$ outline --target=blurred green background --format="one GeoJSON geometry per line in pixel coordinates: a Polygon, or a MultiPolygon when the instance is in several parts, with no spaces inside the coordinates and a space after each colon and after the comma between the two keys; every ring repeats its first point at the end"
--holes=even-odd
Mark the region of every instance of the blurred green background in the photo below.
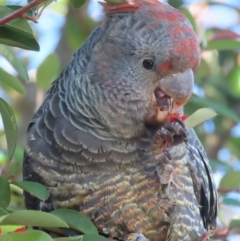
{"type": "MultiPolygon", "coordinates": [[[[195,128],[208,154],[216,182],[219,189],[219,208],[218,229],[215,236],[215,240],[240,240],[240,188],[240,49],[240,0],[220,0],[216,1],[198,0],[169,0],[168,3],[181,10],[189,19],[198,35],[200,44],[202,48],[202,61],[198,72],[195,77],[194,95],[185,109],[186,113],[190,114],[200,107],[210,107],[220,114],[216,117],[195,128]]],[[[37,108],[41,105],[46,91],[52,82],[71,59],[73,52],[81,46],[87,37],[102,19],[102,8],[95,0],[87,1],[79,10],[73,10],[68,0],[60,0],[47,6],[37,24],[31,23],[34,34],[40,45],[40,52],[25,50],[0,44],[0,95],[12,108],[17,119],[18,131],[17,147],[14,154],[9,174],[20,180],[23,151],[28,124],[37,108]]],[[[0,121],[0,173],[7,161],[7,147],[2,123],[0,121]]],[[[12,194],[11,209],[16,210],[24,208],[21,188],[12,187],[12,194]]],[[[0,5],[25,5],[25,1],[0,1],[0,5]]]]}

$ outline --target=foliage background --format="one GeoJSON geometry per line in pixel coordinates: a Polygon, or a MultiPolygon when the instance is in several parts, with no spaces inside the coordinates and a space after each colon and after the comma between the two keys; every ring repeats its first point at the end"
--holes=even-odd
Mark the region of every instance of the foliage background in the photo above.
{"type": "MultiPolygon", "coordinates": [[[[195,128],[208,154],[216,182],[219,188],[219,209],[218,228],[215,238],[222,240],[240,240],[240,224],[240,118],[240,41],[240,0],[219,0],[214,1],[200,0],[168,0],[169,4],[181,9],[189,18],[197,32],[202,49],[202,62],[199,70],[195,78],[195,94],[185,109],[186,113],[190,114],[200,107],[206,106],[214,109],[220,114],[216,117],[195,128]]],[[[49,87],[51,82],[59,75],[61,71],[71,59],[74,51],[80,46],[102,18],[102,10],[96,0],[86,1],[85,5],[77,10],[73,10],[68,0],[60,0],[49,5],[44,11],[37,24],[31,23],[34,33],[40,45],[40,52],[34,52],[0,45],[0,97],[9,103],[13,110],[17,120],[18,132],[17,147],[14,154],[9,174],[14,174],[16,180],[21,180],[21,168],[26,129],[35,111],[43,101],[45,92],[49,87]],[[6,60],[10,53],[15,54],[24,66],[16,68],[13,59],[6,60]],[[23,72],[25,67],[28,72],[23,72]]],[[[3,126],[0,122],[0,174],[7,161],[7,147],[4,134],[3,126]]],[[[19,210],[24,208],[21,189],[11,186],[12,197],[10,206],[12,210],[19,210]]],[[[23,5],[27,2],[15,0],[7,1],[0,0],[0,5],[12,4],[17,5],[23,5]]]]}

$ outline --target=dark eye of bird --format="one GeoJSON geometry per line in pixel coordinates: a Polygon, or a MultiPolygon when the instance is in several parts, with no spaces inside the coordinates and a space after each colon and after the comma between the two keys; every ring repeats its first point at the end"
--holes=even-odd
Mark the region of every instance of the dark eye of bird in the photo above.
{"type": "Polygon", "coordinates": [[[144,59],[143,62],[143,67],[146,69],[152,69],[153,67],[153,60],[151,59],[144,59]]]}

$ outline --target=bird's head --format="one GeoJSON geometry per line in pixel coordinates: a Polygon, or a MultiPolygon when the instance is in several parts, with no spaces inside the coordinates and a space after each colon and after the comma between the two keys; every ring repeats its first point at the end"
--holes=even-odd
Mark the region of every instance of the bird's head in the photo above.
{"type": "Polygon", "coordinates": [[[120,132],[132,136],[141,131],[142,126],[161,124],[167,121],[169,112],[175,112],[181,109],[187,102],[191,96],[194,79],[193,74],[198,68],[200,61],[200,50],[196,34],[194,32],[191,25],[185,16],[177,10],[166,4],[161,3],[157,0],[135,0],[127,3],[115,4],[103,3],[105,15],[101,28],[101,32],[97,42],[92,50],[91,63],[91,72],[96,81],[97,89],[101,89],[102,98],[98,98],[98,104],[102,105],[99,110],[103,118],[111,129],[114,128],[120,132]]]}

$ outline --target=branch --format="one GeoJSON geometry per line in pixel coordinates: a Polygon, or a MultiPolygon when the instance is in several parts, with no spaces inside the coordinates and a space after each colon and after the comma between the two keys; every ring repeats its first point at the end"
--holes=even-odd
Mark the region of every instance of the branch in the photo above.
{"type": "Polygon", "coordinates": [[[33,0],[33,1],[17,10],[12,13],[1,19],[0,20],[0,26],[2,26],[14,19],[24,17],[31,20],[35,22],[36,22],[36,20],[34,21],[34,18],[29,17],[31,16],[26,16],[25,14],[27,11],[40,4],[47,1],[48,0],[33,0]]]}

